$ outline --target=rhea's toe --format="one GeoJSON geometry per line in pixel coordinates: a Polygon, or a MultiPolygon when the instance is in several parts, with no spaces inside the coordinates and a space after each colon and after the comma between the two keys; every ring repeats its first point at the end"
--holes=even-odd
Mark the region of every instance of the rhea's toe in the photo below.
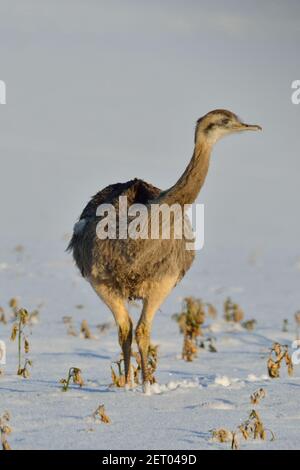
{"type": "Polygon", "coordinates": [[[143,384],[143,393],[148,396],[152,395],[151,394],[151,385],[149,381],[145,381],[143,384]]]}

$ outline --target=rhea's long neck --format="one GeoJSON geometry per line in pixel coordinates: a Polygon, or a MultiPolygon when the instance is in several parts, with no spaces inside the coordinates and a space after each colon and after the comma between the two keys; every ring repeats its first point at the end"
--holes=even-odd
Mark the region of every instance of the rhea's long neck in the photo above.
{"type": "Polygon", "coordinates": [[[184,172],[175,185],[160,195],[157,202],[161,204],[165,203],[171,205],[176,203],[182,205],[188,205],[193,203],[197,197],[204,183],[208,171],[211,152],[211,144],[210,144],[199,136],[196,142],[192,158],[184,172]]]}

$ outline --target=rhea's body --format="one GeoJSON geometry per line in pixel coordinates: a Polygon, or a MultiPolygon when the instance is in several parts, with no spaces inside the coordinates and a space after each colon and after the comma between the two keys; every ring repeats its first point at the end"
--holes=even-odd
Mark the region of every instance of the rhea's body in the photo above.
{"type": "MultiPolygon", "coordinates": [[[[187,243],[191,242],[190,236],[186,238],[186,231],[182,230],[182,238],[176,239],[172,236],[168,239],[163,239],[160,232],[160,239],[151,239],[151,234],[146,238],[100,239],[97,234],[97,225],[102,218],[96,215],[97,208],[102,204],[112,204],[116,209],[116,221],[118,225],[118,213],[119,197],[126,196],[129,208],[132,204],[142,204],[148,207],[150,220],[150,203],[163,192],[157,188],[139,179],[135,179],[128,182],[111,185],[96,194],[87,205],[81,215],[71,242],[74,258],[83,276],[89,280],[92,284],[105,283],[107,287],[114,291],[123,298],[128,300],[146,298],[154,282],[163,282],[164,278],[171,276],[174,280],[174,285],[179,282],[191,265],[195,256],[194,249],[187,249],[187,243]]],[[[190,223],[185,215],[185,225],[190,223]]],[[[119,231],[117,226],[117,236],[119,231]]]]}
{"type": "Polygon", "coordinates": [[[153,239],[152,237],[135,239],[129,237],[125,238],[105,239],[99,238],[97,234],[97,226],[101,218],[97,214],[97,208],[103,204],[109,204],[115,207],[117,214],[119,210],[119,196],[126,196],[128,207],[139,202],[149,209],[150,205],[166,205],[170,207],[177,203],[184,212],[186,206],[194,202],[204,183],[208,170],[212,147],[216,141],[225,135],[246,130],[259,130],[260,126],[243,124],[235,114],[225,110],[216,110],[207,114],[197,121],[195,136],[195,145],[193,155],[183,174],[169,190],[163,191],[141,180],[137,179],[109,186],[96,194],[86,206],[74,228],[74,233],[68,248],[73,250],[74,259],[83,276],[89,281],[95,291],[111,310],[119,328],[119,339],[124,358],[126,382],[130,384],[130,363],[132,336],[132,321],[127,310],[127,300],[132,299],[142,299],[143,305],[142,312],[136,330],[136,338],[141,358],[143,380],[146,385],[149,379],[147,365],[152,321],[157,310],[165,299],[191,266],[195,255],[194,251],[187,249],[185,232],[180,240],[174,237],[153,239]]]}

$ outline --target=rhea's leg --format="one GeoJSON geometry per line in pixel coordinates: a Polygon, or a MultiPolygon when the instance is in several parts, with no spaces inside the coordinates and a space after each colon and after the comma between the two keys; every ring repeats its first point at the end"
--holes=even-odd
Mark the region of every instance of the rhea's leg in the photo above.
{"type": "Polygon", "coordinates": [[[151,285],[151,288],[144,300],[143,305],[142,313],[136,329],[136,338],[141,358],[142,376],[144,387],[144,392],[147,389],[149,382],[148,357],[150,342],[152,322],[156,312],[174,286],[177,278],[166,278],[159,283],[151,285]]]}
{"type": "Polygon", "coordinates": [[[128,312],[125,305],[125,300],[123,299],[105,285],[101,284],[96,285],[92,284],[93,288],[99,296],[109,308],[113,314],[118,328],[119,338],[119,342],[122,349],[124,359],[125,375],[125,380],[128,385],[131,383],[131,375],[130,362],[131,356],[132,334],[132,322],[128,312]]]}

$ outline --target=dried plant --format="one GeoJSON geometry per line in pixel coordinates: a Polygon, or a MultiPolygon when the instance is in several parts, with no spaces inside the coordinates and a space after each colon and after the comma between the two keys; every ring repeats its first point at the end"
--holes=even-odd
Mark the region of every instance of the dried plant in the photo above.
{"type": "Polygon", "coordinates": [[[214,429],[210,431],[212,435],[212,440],[218,442],[222,443],[231,442],[233,437],[233,433],[227,429],[225,428],[221,428],[217,429],[214,429]]]}
{"type": "Polygon", "coordinates": [[[213,319],[215,319],[217,316],[217,309],[210,303],[206,303],[207,308],[207,312],[209,316],[213,319]]]}
{"type": "Polygon", "coordinates": [[[23,253],[25,249],[25,247],[23,245],[19,244],[15,246],[14,251],[17,253],[23,253]]]}
{"type": "Polygon", "coordinates": [[[71,316],[65,316],[63,317],[63,321],[67,326],[67,334],[71,336],[78,336],[78,333],[77,333],[73,323],[73,320],[71,316]]]}
{"type": "Polygon", "coordinates": [[[297,339],[299,339],[300,325],[300,311],[297,311],[294,316],[295,317],[297,332],[297,339]]]}
{"type": "Polygon", "coordinates": [[[199,347],[213,353],[217,352],[216,345],[216,339],[213,337],[208,337],[203,340],[199,341],[199,347]]]}
{"type": "MultiPolygon", "coordinates": [[[[40,304],[37,309],[36,309],[31,312],[26,311],[28,312],[28,318],[27,323],[32,326],[33,325],[38,323],[39,319],[39,309],[44,304],[40,304]]],[[[19,302],[17,298],[14,297],[10,299],[9,304],[10,307],[12,311],[12,316],[13,320],[17,320],[19,310],[20,310],[19,306],[19,302]]]]}
{"type": "Polygon", "coordinates": [[[260,388],[260,389],[254,392],[250,397],[251,404],[255,405],[259,404],[260,400],[264,398],[265,398],[266,394],[265,390],[262,388],[260,388]]]}
{"type": "MultiPolygon", "coordinates": [[[[147,376],[147,380],[148,380],[150,384],[156,383],[156,380],[154,374],[157,368],[158,354],[158,350],[159,346],[157,345],[150,344],[148,352],[147,376]]],[[[142,368],[141,365],[141,357],[139,352],[132,352],[132,356],[135,358],[137,366],[133,366],[133,375],[134,383],[139,384],[140,382],[140,376],[142,368]]]]}
{"type": "Polygon", "coordinates": [[[18,375],[22,376],[24,378],[29,378],[30,374],[28,369],[29,365],[31,368],[32,364],[32,361],[28,359],[25,359],[24,367],[19,369],[18,370],[18,375]]]}
{"type": "Polygon", "coordinates": [[[196,357],[198,348],[196,341],[198,337],[202,335],[201,325],[205,322],[205,308],[206,304],[200,299],[196,299],[192,297],[188,297],[184,299],[182,312],[178,314],[173,315],[173,317],[177,322],[179,326],[180,331],[184,336],[183,348],[182,353],[182,358],[187,361],[192,361],[196,357]]]}
{"type": "Polygon", "coordinates": [[[230,321],[232,321],[232,316],[233,304],[229,296],[225,301],[224,304],[224,319],[229,322],[230,321]]]}
{"type": "Polygon", "coordinates": [[[103,404],[99,406],[98,406],[94,413],[93,414],[94,419],[96,420],[100,420],[100,422],[102,422],[106,424],[110,424],[111,422],[110,418],[108,416],[105,411],[104,405],[103,404]]]}
{"type": "Polygon", "coordinates": [[[100,333],[106,333],[111,327],[111,323],[109,322],[105,322],[107,323],[98,324],[96,327],[100,333]]]}
{"type": "Polygon", "coordinates": [[[111,364],[111,370],[112,384],[110,385],[120,388],[125,386],[125,381],[126,383],[125,377],[124,366],[122,368],[122,365],[124,365],[124,361],[123,357],[121,357],[120,360],[116,361],[111,364]],[[113,364],[117,364],[117,371],[116,373],[114,366],[113,368],[113,364]]]}
{"type": "Polygon", "coordinates": [[[197,346],[193,340],[186,336],[184,339],[184,342],[182,352],[182,359],[183,359],[188,362],[192,362],[195,357],[197,357],[197,353],[198,349],[197,346]]]}
{"type": "Polygon", "coordinates": [[[254,319],[250,319],[252,320],[248,320],[242,323],[242,327],[249,331],[253,331],[257,323],[258,322],[254,319]]]}
{"type": "Polygon", "coordinates": [[[71,316],[63,316],[62,319],[65,324],[68,324],[73,321],[71,316]]]}
{"type": "Polygon", "coordinates": [[[31,327],[39,322],[39,311],[40,310],[36,309],[29,313],[29,315],[28,322],[31,327]]]}
{"type": "Polygon", "coordinates": [[[9,307],[10,307],[12,311],[12,315],[15,320],[17,317],[18,312],[19,308],[19,303],[17,299],[18,298],[11,298],[9,302],[9,307]]]}
{"type": "Polygon", "coordinates": [[[240,448],[238,436],[239,433],[244,440],[254,439],[254,440],[258,439],[265,440],[267,436],[267,430],[271,435],[271,442],[275,439],[274,433],[270,430],[264,427],[264,425],[257,411],[252,410],[249,415],[248,419],[243,422],[237,427],[235,431],[231,431],[225,428],[215,429],[211,431],[212,435],[212,440],[218,442],[224,443],[231,442],[231,449],[236,450],[240,448]]]}
{"type": "MultiPolygon", "coordinates": [[[[114,386],[120,388],[124,387],[126,382],[125,378],[124,361],[122,352],[119,360],[112,363],[111,366],[111,372],[112,382],[111,386],[114,386]]],[[[157,345],[150,344],[149,348],[148,357],[148,381],[152,384],[157,382],[154,375],[157,367],[158,355],[158,350],[159,346],[157,345]]],[[[135,359],[135,364],[131,362],[131,376],[132,384],[140,385],[141,371],[141,358],[140,353],[136,351],[132,351],[131,357],[135,359]]]]}
{"type": "Polygon", "coordinates": [[[29,376],[28,366],[32,366],[32,362],[26,358],[25,363],[23,367],[21,366],[22,358],[22,343],[23,345],[23,349],[26,356],[29,352],[30,348],[28,338],[25,334],[26,327],[28,326],[29,319],[29,315],[26,309],[20,308],[16,314],[16,321],[13,325],[11,336],[11,340],[14,341],[18,337],[18,369],[17,374],[24,377],[24,378],[28,378],[29,376]]]}
{"type": "Polygon", "coordinates": [[[0,308],[0,323],[7,324],[7,322],[4,310],[1,306],[0,308]]]}
{"type": "Polygon", "coordinates": [[[233,315],[233,320],[234,322],[239,323],[244,319],[244,312],[238,304],[234,304],[233,315]]]}
{"type": "Polygon", "coordinates": [[[1,439],[2,449],[5,450],[11,450],[11,448],[7,440],[7,437],[11,434],[12,430],[10,426],[9,427],[10,418],[10,414],[6,411],[0,418],[0,429],[1,439]]]}
{"type": "Polygon", "coordinates": [[[233,303],[230,298],[229,296],[225,301],[224,304],[224,317],[226,321],[240,323],[244,318],[244,312],[242,309],[237,303],[233,303]]]}
{"type": "MultiPolygon", "coordinates": [[[[112,382],[111,386],[114,386],[120,388],[125,387],[126,381],[125,377],[124,362],[123,355],[122,353],[119,360],[112,363],[111,366],[111,372],[112,382]],[[117,367],[117,371],[113,365],[114,363],[117,367]]],[[[133,352],[132,355],[136,360],[136,365],[131,364],[131,368],[132,382],[139,385],[139,380],[141,369],[140,360],[140,356],[138,352],[133,352]]]]}
{"type": "Polygon", "coordinates": [[[82,334],[85,339],[94,339],[94,337],[91,332],[88,324],[87,320],[83,320],[81,324],[81,328],[80,330],[82,334]]]}
{"type": "Polygon", "coordinates": [[[233,432],[232,434],[231,449],[234,450],[239,450],[240,446],[240,444],[237,436],[237,432],[233,432]]]}
{"type": "Polygon", "coordinates": [[[239,428],[245,440],[246,439],[250,439],[248,438],[265,440],[267,435],[267,431],[269,431],[271,435],[271,441],[275,440],[275,436],[272,431],[264,427],[264,425],[257,411],[252,410],[249,415],[248,419],[239,426],[239,428]]]}
{"type": "Polygon", "coordinates": [[[68,374],[67,379],[61,379],[60,382],[63,385],[62,390],[62,391],[66,392],[68,389],[70,384],[71,378],[73,382],[73,383],[80,386],[81,388],[84,384],[84,381],[81,374],[81,369],[75,367],[71,367],[68,372],[68,374]]]}
{"type": "Polygon", "coordinates": [[[271,378],[280,378],[280,370],[282,361],[284,361],[287,367],[288,373],[289,376],[293,375],[293,365],[291,357],[289,354],[287,345],[282,345],[279,343],[274,343],[270,351],[270,354],[267,363],[268,373],[271,378]]]}

